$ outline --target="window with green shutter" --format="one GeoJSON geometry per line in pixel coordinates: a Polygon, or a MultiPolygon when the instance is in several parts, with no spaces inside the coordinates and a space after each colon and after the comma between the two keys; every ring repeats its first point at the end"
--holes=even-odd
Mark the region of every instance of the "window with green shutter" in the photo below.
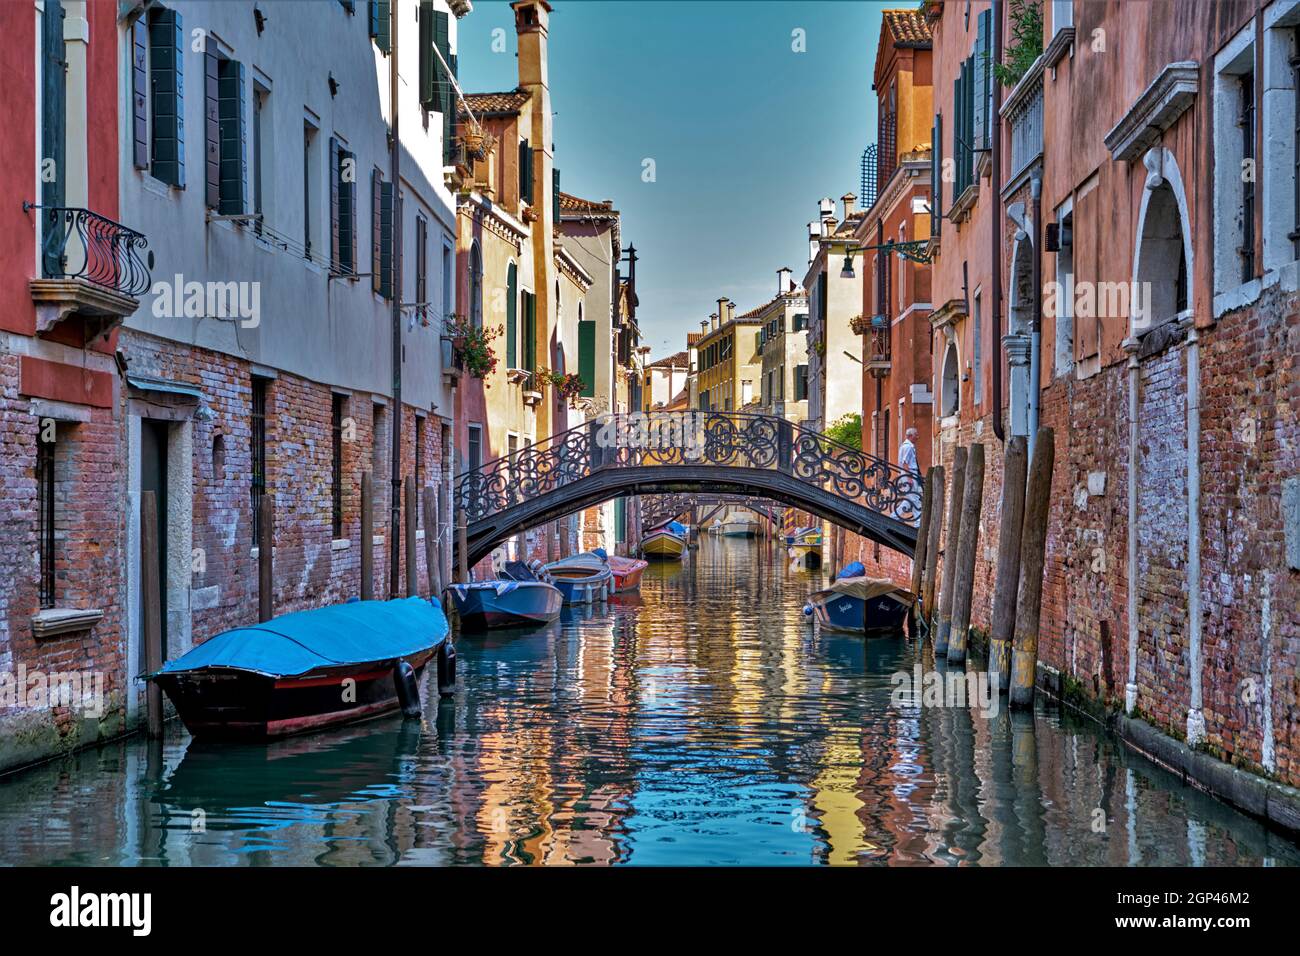
{"type": "Polygon", "coordinates": [[[989,119],[991,11],[985,9],[977,17],[977,35],[972,58],[972,147],[975,152],[989,150],[989,119]]]}
{"type": "Polygon", "coordinates": [[[147,169],[149,165],[148,106],[148,47],[149,43],[147,17],[142,15],[136,18],[131,25],[131,64],[132,120],[131,136],[133,147],[133,166],[139,169],[147,169]]]}
{"type": "Polygon", "coordinates": [[[531,372],[535,370],[536,326],[536,295],[530,292],[524,292],[522,296],[523,316],[523,324],[520,368],[531,372]]]}
{"type": "Polygon", "coordinates": [[[356,270],[356,246],[355,155],[331,136],[330,143],[331,261],[334,272],[342,274],[354,274],[356,270]]]}
{"type": "Polygon", "coordinates": [[[245,72],[241,62],[222,57],[218,63],[219,155],[219,213],[223,215],[240,215],[246,211],[246,130],[244,106],[245,72]]]}
{"type": "Polygon", "coordinates": [[[369,32],[377,47],[386,54],[390,51],[390,21],[391,15],[390,0],[369,0],[369,32]]]}
{"type": "Polygon", "coordinates": [[[560,191],[560,172],[558,168],[553,168],[552,185],[553,222],[558,225],[561,218],[560,191]]]}
{"type": "Polygon", "coordinates": [[[508,369],[518,368],[518,314],[517,265],[512,261],[508,267],[507,273],[506,306],[506,365],[508,369]]]}
{"type": "Polygon", "coordinates": [[[394,190],[392,182],[381,182],[380,187],[381,201],[380,210],[380,295],[387,299],[391,299],[393,294],[394,260],[393,256],[394,244],[394,190]]]}
{"type": "Polygon", "coordinates": [[[578,322],[578,373],[583,385],[581,397],[594,397],[596,381],[596,322],[592,320],[583,320],[578,322]]]}
{"type": "Polygon", "coordinates": [[[519,191],[521,200],[531,205],[534,201],[533,188],[533,151],[528,140],[524,139],[519,142],[519,191]]]}
{"type": "Polygon", "coordinates": [[[936,114],[932,128],[931,197],[931,237],[940,236],[943,204],[943,161],[942,114],[936,114]]]}
{"type": "Polygon", "coordinates": [[[179,188],[185,187],[183,100],[183,58],[186,47],[181,14],[172,10],[156,6],[149,10],[149,74],[152,121],[152,134],[150,164],[151,174],[160,181],[179,188]]]}

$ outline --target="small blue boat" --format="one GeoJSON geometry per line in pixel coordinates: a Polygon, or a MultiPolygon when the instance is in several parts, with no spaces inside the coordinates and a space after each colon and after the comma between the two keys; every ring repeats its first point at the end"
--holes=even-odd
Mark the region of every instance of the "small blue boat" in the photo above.
{"type": "Polygon", "coordinates": [[[454,687],[454,652],[448,639],[449,625],[438,600],[412,597],[387,601],[358,601],[286,614],[261,623],[235,628],[214,636],[145,678],[157,682],[171,699],[187,729],[197,739],[236,740],[269,739],[370,718],[402,707],[405,713],[418,714],[418,678],[429,661],[437,654],[440,692],[454,687]]]}
{"type": "Polygon", "coordinates": [[[586,604],[606,599],[614,590],[613,574],[606,560],[592,551],[580,554],[545,565],[543,569],[554,584],[562,593],[564,604],[586,604]]]}
{"type": "MultiPolygon", "coordinates": [[[[811,594],[804,614],[814,617],[823,629],[856,633],[897,631],[902,629],[912,606],[912,596],[909,591],[885,579],[872,579],[860,573],[852,576],[840,576],[828,588],[811,594]]],[[[855,569],[852,565],[844,570],[865,570],[859,565],[855,569]]]]}
{"type": "Polygon", "coordinates": [[[463,626],[466,630],[477,630],[545,624],[557,619],[563,602],[562,592],[547,580],[541,580],[532,568],[522,562],[507,562],[497,580],[455,584],[448,589],[463,626]]]}

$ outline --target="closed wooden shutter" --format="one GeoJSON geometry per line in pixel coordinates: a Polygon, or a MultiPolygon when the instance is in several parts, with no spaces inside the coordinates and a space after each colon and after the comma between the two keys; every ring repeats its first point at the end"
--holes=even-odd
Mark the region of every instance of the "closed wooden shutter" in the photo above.
{"type": "Polygon", "coordinates": [[[518,368],[518,316],[517,265],[511,261],[508,267],[507,276],[506,301],[506,364],[508,369],[518,368]]]}
{"type": "Polygon", "coordinates": [[[521,201],[531,204],[533,201],[533,184],[532,151],[528,140],[521,140],[519,147],[519,189],[521,201]]]}
{"type": "Polygon", "coordinates": [[[183,58],[186,47],[181,15],[172,10],[159,8],[149,14],[150,72],[151,105],[153,126],[151,144],[151,171],[153,176],[161,181],[180,188],[185,186],[183,99],[183,58]]]}
{"type": "Polygon", "coordinates": [[[977,25],[977,36],[973,61],[973,146],[976,151],[989,150],[990,67],[991,53],[991,10],[985,10],[978,14],[977,25]]]}
{"type": "Polygon", "coordinates": [[[390,49],[390,19],[391,15],[390,0],[369,0],[370,35],[381,51],[387,54],[390,49]]]}
{"type": "Polygon", "coordinates": [[[333,175],[337,183],[338,203],[338,260],[341,271],[348,274],[356,273],[356,251],[357,217],[356,207],[355,154],[339,146],[336,164],[333,167],[333,175]]]}
{"type": "Polygon", "coordinates": [[[582,397],[594,397],[596,380],[596,322],[592,320],[583,320],[578,323],[578,374],[582,380],[583,386],[581,393],[582,397]]]}
{"type": "Polygon", "coordinates": [[[147,52],[149,41],[146,15],[140,15],[131,25],[132,85],[132,126],[133,164],[136,168],[145,169],[149,167],[147,95],[148,91],[147,52]]]}
{"type": "Polygon", "coordinates": [[[224,215],[239,215],[245,213],[247,172],[246,167],[246,127],[244,111],[244,65],[240,62],[226,59],[218,62],[219,128],[220,161],[219,166],[219,212],[224,215]]]}
{"type": "Polygon", "coordinates": [[[558,168],[553,168],[552,173],[552,204],[553,220],[554,224],[558,225],[561,218],[560,191],[560,172],[558,168]]]}
{"type": "Polygon", "coordinates": [[[530,292],[524,292],[522,299],[522,304],[524,309],[520,367],[530,372],[535,370],[536,309],[536,295],[530,292]]]}
{"type": "Polygon", "coordinates": [[[941,227],[943,203],[943,160],[942,115],[936,113],[932,130],[931,194],[931,237],[940,237],[941,227]]]}
{"type": "Polygon", "coordinates": [[[380,294],[385,298],[391,298],[393,294],[393,278],[395,269],[393,236],[394,222],[394,189],[392,183],[384,182],[380,185],[381,199],[380,215],[381,219],[380,280],[380,294]]]}
{"type": "Polygon", "coordinates": [[[330,197],[331,268],[336,273],[342,271],[341,237],[341,204],[340,189],[341,151],[337,138],[331,137],[329,141],[330,197]]]}
{"type": "Polygon", "coordinates": [[[380,293],[382,286],[382,189],[383,184],[381,171],[376,169],[372,171],[371,186],[372,208],[371,206],[372,246],[371,270],[372,276],[372,290],[380,293]]]}

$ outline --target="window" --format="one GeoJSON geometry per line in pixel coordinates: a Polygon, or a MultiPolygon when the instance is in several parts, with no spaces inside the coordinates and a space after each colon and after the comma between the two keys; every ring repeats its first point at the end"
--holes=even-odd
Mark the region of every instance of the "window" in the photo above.
{"type": "Polygon", "coordinates": [[[304,257],[311,261],[313,254],[313,241],[314,219],[312,212],[314,200],[314,170],[316,127],[304,119],[303,134],[303,229],[304,257]]]}
{"type": "MultiPolygon", "coordinates": [[[[1255,175],[1242,175],[1240,244],[1238,250],[1241,261],[1241,282],[1248,282],[1255,276],[1255,175]]],[[[1255,136],[1256,130],[1255,89],[1253,72],[1246,72],[1239,78],[1238,87],[1240,117],[1238,123],[1240,128],[1242,161],[1243,169],[1255,166],[1255,136]]]]}
{"type": "Polygon", "coordinates": [[[253,207],[251,211],[260,218],[255,222],[255,230],[260,236],[263,226],[262,218],[265,212],[264,201],[265,164],[266,154],[263,121],[269,91],[255,82],[253,94],[252,145],[252,195],[253,207]]]}
{"type": "Polygon", "coordinates": [[[375,168],[372,172],[372,289],[386,299],[392,299],[394,268],[393,258],[394,200],[392,184],[384,181],[382,170],[375,168]]]}
{"type": "Polygon", "coordinates": [[[578,335],[578,374],[582,381],[583,387],[581,397],[594,397],[596,384],[596,321],[582,319],[582,307],[580,303],[579,308],[578,335]]]}
{"type": "Polygon", "coordinates": [[[526,291],[521,294],[522,322],[520,368],[530,372],[535,371],[535,362],[537,331],[536,295],[531,292],[526,291]]]}
{"type": "MultiPolygon", "coordinates": [[[[42,19],[41,42],[41,140],[40,145],[41,203],[52,210],[66,205],[66,149],[67,127],[66,94],[66,48],[64,38],[64,12],[61,2],[54,0],[45,4],[42,19]],[[45,176],[47,169],[53,172],[52,176],[45,176]]],[[[46,232],[58,234],[43,236],[43,275],[48,276],[63,275],[64,265],[60,254],[62,222],[59,213],[47,211],[42,220],[46,232]]]]}
{"type": "Polygon", "coordinates": [[[971,118],[971,146],[976,153],[991,149],[991,114],[994,107],[992,99],[992,11],[987,9],[979,13],[977,21],[977,36],[971,59],[972,87],[970,92],[972,113],[971,118]]]}
{"type": "Polygon", "coordinates": [[[376,45],[383,53],[388,54],[390,47],[390,37],[391,17],[390,0],[368,0],[369,33],[376,45]]]}
{"type": "Polygon", "coordinates": [[[942,115],[936,113],[932,130],[931,149],[932,153],[930,177],[931,192],[930,213],[931,237],[939,237],[941,233],[943,195],[942,115]]]}
{"type": "Polygon", "coordinates": [[[470,281],[468,309],[470,322],[474,328],[482,328],[483,270],[480,250],[478,242],[471,243],[469,262],[469,277],[470,281]]]}
{"type": "Polygon", "coordinates": [[[445,323],[452,313],[453,291],[453,250],[451,244],[444,238],[442,254],[442,316],[445,323]]]}
{"type": "Polygon", "coordinates": [[[1213,138],[1214,166],[1213,205],[1214,292],[1216,297],[1254,279],[1255,270],[1255,179],[1257,175],[1254,147],[1257,85],[1254,81],[1255,49],[1254,42],[1255,28],[1253,24],[1242,29],[1214,58],[1213,138]]]}
{"type": "Polygon", "coordinates": [[[507,275],[506,300],[506,365],[508,369],[518,368],[518,295],[517,264],[513,261],[508,264],[507,275]]]}
{"type": "Polygon", "coordinates": [[[37,497],[37,532],[39,556],[39,604],[42,609],[53,607],[55,603],[55,531],[56,511],[55,466],[57,443],[57,431],[53,434],[46,434],[47,421],[41,421],[38,436],[35,474],[37,497]]]}
{"type": "Polygon", "coordinates": [[[356,271],[356,213],[355,154],[336,138],[330,137],[330,172],[331,178],[330,195],[331,217],[331,268],[336,274],[353,275],[356,271]]]}
{"type": "Polygon", "coordinates": [[[960,378],[958,368],[957,350],[954,344],[949,344],[945,355],[941,387],[941,414],[945,417],[957,414],[959,407],[959,394],[960,378]]]}
{"type": "Polygon", "coordinates": [[[251,380],[250,436],[252,529],[253,545],[257,546],[260,540],[261,526],[261,504],[266,491],[267,442],[266,429],[267,403],[269,380],[255,376],[251,380]]]}
{"type": "Polygon", "coordinates": [[[415,218],[415,287],[416,315],[421,324],[425,326],[429,325],[427,302],[427,264],[428,220],[418,213],[415,218]]]}
{"type": "Polygon", "coordinates": [[[207,205],[222,215],[239,215],[245,213],[246,165],[246,135],[243,104],[245,73],[243,64],[227,57],[215,48],[215,41],[209,35],[204,56],[206,157],[205,164],[207,205]]]}
{"type": "Polygon", "coordinates": [[[1055,370],[1057,377],[1066,374],[1073,368],[1074,348],[1074,317],[1073,295],[1074,285],[1072,205],[1067,202],[1057,212],[1058,234],[1058,250],[1056,256],[1056,276],[1057,292],[1052,308],[1055,325],[1055,370]]]}
{"type": "Polygon", "coordinates": [[[482,426],[477,424],[467,425],[467,447],[466,470],[471,471],[477,470],[482,464],[482,426]]]}
{"type": "Polygon", "coordinates": [[[432,0],[422,0],[418,8],[419,22],[419,49],[418,86],[421,105],[427,111],[440,113],[443,119],[444,163],[450,163],[453,155],[456,128],[457,106],[454,82],[457,72],[457,57],[451,52],[450,41],[449,16],[447,12],[435,10],[432,0]]]}
{"type": "Polygon", "coordinates": [[[809,395],[808,386],[808,365],[797,365],[795,369],[794,386],[794,401],[802,401],[808,399],[809,395]]]}
{"type": "Polygon", "coordinates": [[[527,203],[531,205],[534,201],[533,176],[533,151],[528,140],[522,139],[519,144],[518,158],[519,170],[519,193],[521,202],[527,203]]]}
{"type": "Polygon", "coordinates": [[[133,60],[133,133],[135,166],[142,168],[146,165],[155,178],[171,186],[185,188],[183,102],[183,58],[187,45],[180,13],[154,5],[132,28],[133,60]],[[144,88],[145,77],[140,48],[146,44],[140,24],[147,23],[148,82],[147,106],[144,88]],[[148,137],[147,152],[144,141],[148,137]]]}
{"type": "Polygon", "coordinates": [[[343,538],[343,490],[342,485],[343,463],[343,425],[346,396],[339,394],[332,394],[332,405],[331,431],[332,437],[331,487],[332,497],[332,538],[337,539],[343,538]]]}
{"type": "Polygon", "coordinates": [[[973,340],[972,344],[973,366],[972,370],[973,382],[973,402],[977,405],[981,404],[982,396],[982,308],[981,295],[978,291],[973,298],[973,340]]]}

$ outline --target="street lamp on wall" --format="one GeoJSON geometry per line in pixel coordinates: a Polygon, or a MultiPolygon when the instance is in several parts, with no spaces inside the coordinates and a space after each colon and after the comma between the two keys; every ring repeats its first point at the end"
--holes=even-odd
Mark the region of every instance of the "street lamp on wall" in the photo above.
{"type": "Polygon", "coordinates": [[[933,256],[927,251],[929,240],[916,240],[900,242],[887,242],[882,244],[859,246],[845,246],[845,257],[840,276],[847,279],[856,278],[853,262],[854,253],[878,251],[887,256],[894,252],[906,260],[922,264],[930,264],[933,256]]]}

